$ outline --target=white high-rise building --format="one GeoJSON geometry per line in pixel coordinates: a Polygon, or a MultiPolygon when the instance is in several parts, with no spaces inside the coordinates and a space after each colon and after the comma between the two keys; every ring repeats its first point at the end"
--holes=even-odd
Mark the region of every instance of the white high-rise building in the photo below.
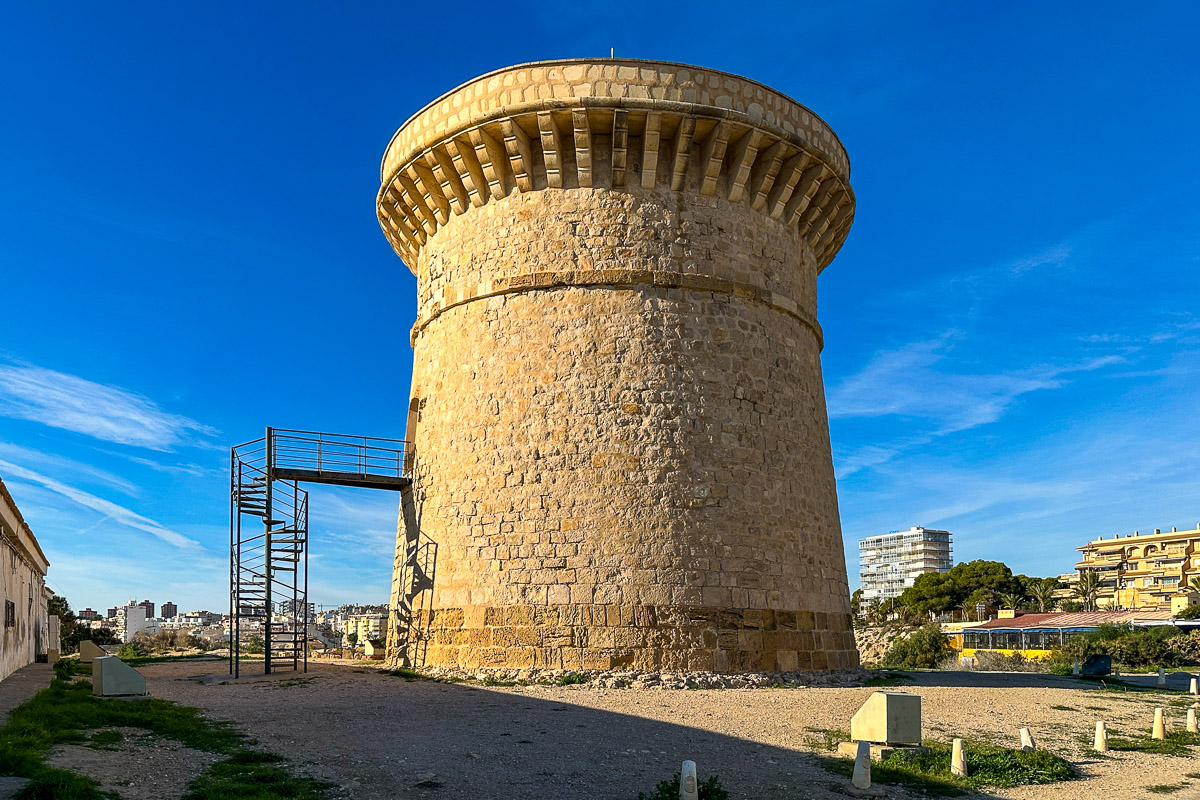
{"type": "Polygon", "coordinates": [[[147,613],[148,609],[144,606],[138,604],[131,600],[128,604],[116,609],[117,633],[123,643],[130,643],[137,633],[148,628],[147,613]]]}
{"type": "Polygon", "coordinates": [[[950,571],[952,564],[951,532],[915,526],[906,531],[897,531],[859,541],[860,576],[863,606],[874,600],[884,600],[897,597],[906,589],[911,587],[918,576],[925,573],[950,571]]]}

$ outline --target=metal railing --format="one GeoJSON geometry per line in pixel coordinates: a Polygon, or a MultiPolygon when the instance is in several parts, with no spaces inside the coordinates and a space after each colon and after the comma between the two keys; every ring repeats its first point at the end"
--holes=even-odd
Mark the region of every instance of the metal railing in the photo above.
{"type": "Polygon", "coordinates": [[[401,440],[284,429],[272,429],[273,440],[271,467],[275,469],[300,469],[321,472],[341,472],[398,477],[404,474],[405,441],[401,440]]]}

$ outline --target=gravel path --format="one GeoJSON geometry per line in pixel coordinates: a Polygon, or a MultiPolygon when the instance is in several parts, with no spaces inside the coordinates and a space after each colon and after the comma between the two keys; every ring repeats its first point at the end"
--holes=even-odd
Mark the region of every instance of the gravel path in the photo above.
{"type": "MultiPolygon", "coordinates": [[[[359,799],[422,798],[632,800],[690,759],[698,762],[701,777],[717,773],[733,798],[844,798],[847,781],[821,769],[817,760],[824,736],[810,729],[845,729],[872,687],[677,691],[589,688],[585,686],[492,688],[407,681],[368,670],[326,665],[311,667],[308,675],[282,674],[247,678],[235,684],[204,683],[203,675],[221,667],[219,663],[164,663],[143,667],[153,695],[204,708],[213,717],[234,721],[269,748],[290,756],[302,772],[334,782],[343,796],[359,799]]],[[[1101,692],[1071,679],[1036,674],[918,673],[912,684],[897,689],[921,694],[926,736],[946,740],[957,735],[1016,743],[1019,726],[1030,726],[1038,743],[1075,761],[1087,779],[1058,785],[994,791],[980,796],[1045,800],[1142,800],[1151,784],[1189,783],[1170,798],[1200,798],[1200,781],[1183,777],[1183,773],[1200,770],[1200,760],[1124,752],[1102,761],[1084,756],[1096,718],[1123,731],[1149,729],[1155,703],[1144,696],[1101,692]]],[[[1183,708],[1168,709],[1169,724],[1182,726],[1183,708]]],[[[889,788],[889,797],[919,796],[889,788]]]]}

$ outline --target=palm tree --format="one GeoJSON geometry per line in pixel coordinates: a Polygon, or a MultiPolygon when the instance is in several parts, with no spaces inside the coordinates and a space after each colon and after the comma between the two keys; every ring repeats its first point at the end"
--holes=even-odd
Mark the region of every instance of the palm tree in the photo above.
{"type": "Polygon", "coordinates": [[[1085,611],[1095,610],[1095,605],[1100,586],[1100,579],[1097,573],[1093,571],[1085,571],[1080,574],[1078,583],[1074,590],[1075,595],[1080,598],[1085,611]]]}
{"type": "Polygon", "coordinates": [[[959,607],[962,612],[962,620],[966,622],[969,618],[969,615],[975,611],[975,604],[965,600],[959,607]]]}
{"type": "Polygon", "coordinates": [[[1031,598],[1038,606],[1040,612],[1045,613],[1047,609],[1053,602],[1053,594],[1057,589],[1057,584],[1052,584],[1041,582],[1037,582],[1031,588],[1031,598]]]}
{"type": "Polygon", "coordinates": [[[1192,578],[1189,582],[1188,586],[1195,592],[1200,592],[1200,576],[1192,578]]]}
{"type": "Polygon", "coordinates": [[[1021,594],[1014,592],[1010,592],[999,595],[999,601],[1002,607],[1007,609],[1018,610],[1024,599],[1021,594]]]}

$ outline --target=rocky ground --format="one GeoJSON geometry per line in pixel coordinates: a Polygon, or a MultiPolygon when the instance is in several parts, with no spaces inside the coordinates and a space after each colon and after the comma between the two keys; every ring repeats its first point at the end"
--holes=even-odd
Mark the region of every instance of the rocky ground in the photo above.
{"type": "MultiPolygon", "coordinates": [[[[661,688],[601,688],[595,685],[490,687],[406,680],[369,668],[318,664],[306,675],[283,673],[264,678],[249,664],[239,682],[226,684],[218,662],[179,662],[144,666],[152,695],[203,708],[213,718],[232,720],[268,748],[291,757],[299,770],[336,784],[335,796],[359,798],[451,798],[632,800],[692,758],[702,775],[718,774],[733,798],[844,798],[848,781],[821,768],[836,730],[848,728],[850,716],[874,689],[860,685],[666,691],[661,688]]],[[[1164,697],[1098,691],[1092,685],[1041,674],[914,673],[912,683],[894,689],[922,695],[926,736],[947,741],[955,735],[1016,744],[1019,727],[1030,726],[1038,743],[1075,761],[1084,779],[1057,785],[993,791],[973,797],[1034,798],[1038,800],[1142,800],[1151,785],[1184,783],[1170,798],[1200,798],[1197,760],[1123,752],[1099,760],[1085,750],[1097,718],[1120,730],[1149,729],[1154,705],[1164,697]]],[[[1171,705],[1167,715],[1172,725],[1183,725],[1183,708],[1171,705]]],[[[919,797],[900,789],[888,788],[889,798],[919,797]]]]}

